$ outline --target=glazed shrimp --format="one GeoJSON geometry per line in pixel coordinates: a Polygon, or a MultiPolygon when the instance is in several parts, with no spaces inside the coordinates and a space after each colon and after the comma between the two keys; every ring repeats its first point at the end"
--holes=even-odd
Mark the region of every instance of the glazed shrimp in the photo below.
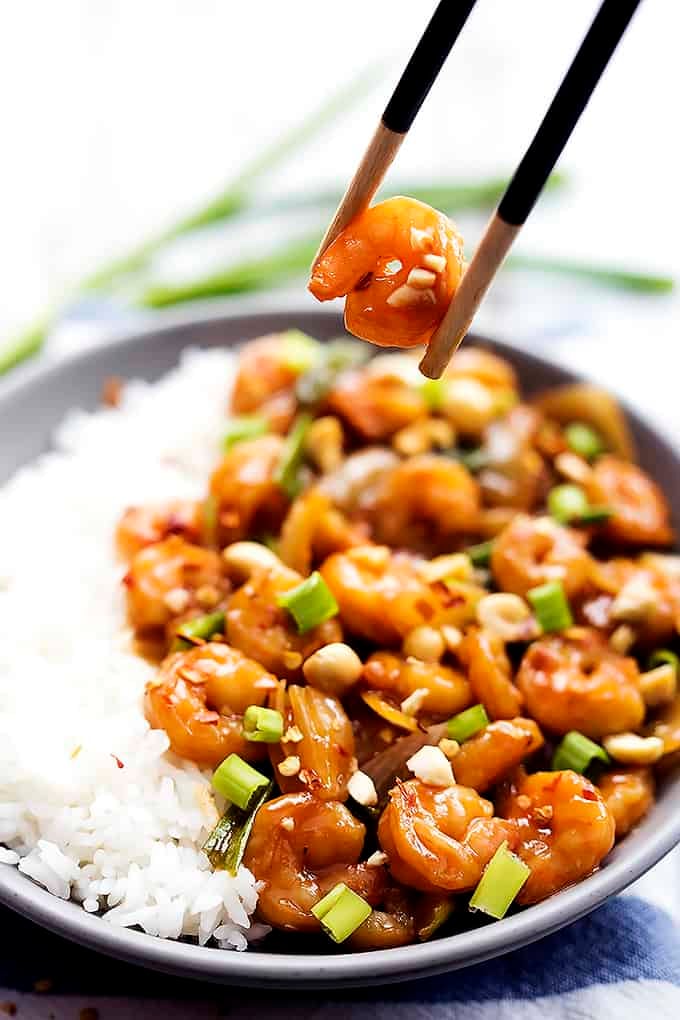
{"type": "Polygon", "coordinates": [[[311,912],[313,906],[338,883],[343,882],[370,903],[378,902],[386,883],[384,869],[368,867],[360,862],[366,829],[342,804],[332,801],[320,801],[307,792],[285,794],[264,804],[257,812],[243,862],[261,884],[258,900],[258,913],[262,920],[278,928],[294,931],[319,932],[320,924],[311,912]]]}
{"type": "Polygon", "coordinates": [[[216,504],[216,527],[218,542],[225,545],[259,532],[277,532],[286,512],[288,501],[283,492],[274,479],[274,473],[283,449],[283,438],[272,434],[239,443],[229,451],[211,476],[209,494],[216,504]]]}
{"type": "Polygon", "coordinates": [[[456,778],[460,784],[483,792],[499,782],[542,746],[544,742],[541,732],[534,720],[519,717],[511,720],[500,720],[489,724],[480,732],[464,742],[452,761],[456,778]]]}
{"type": "Polygon", "coordinates": [[[468,675],[474,698],[483,704],[491,719],[511,719],[520,714],[523,704],[523,696],[512,681],[511,666],[502,640],[486,631],[476,628],[470,628],[460,648],[460,654],[468,669],[468,675]]]}
{"type": "Polygon", "coordinates": [[[532,643],[524,655],[517,676],[517,684],[525,699],[528,713],[547,729],[556,734],[564,734],[571,730],[577,730],[596,740],[610,734],[637,729],[644,719],[645,706],[639,687],[639,672],[636,662],[613,651],[602,636],[592,628],[575,628],[567,634],[546,636],[532,643]]]}
{"type": "Polygon", "coordinates": [[[629,545],[665,546],[672,543],[674,536],[670,521],[670,511],[664,495],[654,481],[639,467],[612,455],[599,458],[584,486],[592,504],[605,505],[614,511],[604,528],[605,535],[614,541],[629,545]]]}
{"type": "Polygon", "coordinates": [[[277,675],[293,679],[299,676],[303,660],[324,645],[342,640],[342,628],[337,618],[333,618],[300,635],[289,612],[277,604],[277,597],[302,582],[302,576],[282,565],[272,570],[257,570],[246,583],[236,590],[230,598],[226,610],[226,633],[230,643],[277,675]]]}
{"type": "Polygon", "coordinates": [[[614,820],[597,788],[584,777],[570,770],[552,772],[540,772],[520,778],[501,799],[500,814],[518,823],[520,836],[516,852],[532,870],[517,898],[519,904],[526,905],[538,902],[591,874],[610,850],[614,841],[615,827],[614,820]]]}
{"type": "Polygon", "coordinates": [[[452,667],[436,662],[427,662],[386,652],[377,652],[370,656],[364,666],[362,681],[366,687],[383,692],[401,702],[417,690],[428,691],[421,708],[423,715],[447,718],[472,704],[472,695],[469,683],[462,673],[452,667]]]}
{"type": "Polygon", "coordinates": [[[202,507],[200,502],[187,500],[177,500],[165,503],[130,507],[125,510],[116,529],[116,543],[119,554],[129,563],[135,554],[145,547],[164,540],[172,535],[177,535],[190,543],[201,544],[202,507]]]}
{"type": "Polygon", "coordinates": [[[467,342],[454,352],[444,373],[444,378],[469,378],[474,379],[490,389],[511,393],[516,392],[518,388],[517,376],[510,363],[489,351],[471,346],[467,342]]]}
{"type": "Polygon", "coordinates": [[[614,819],[617,839],[623,838],[646,814],[654,803],[655,784],[652,770],[645,767],[637,768],[619,768],[602,776],[597,785],[610,813],[614,819]]]}
{"type": "Polygon", "coordinates": [[[384,476],[369,517],[376,540],[392,546],[418,550],[430,554],[450,551],[455,545],[456,538],[474,532],[480,508],[479,486],[467,469],[461,464],[448,458],[431,454],[412,457],[402,462],[384,476]]]}
{"type": "Polygon", "coordinates": [[[178,536],[173,536],[144,548],[135,554],[123,581],[126,589],[128,617],[132,627],[141,632],[168,627],[175,620],[216,608],[230,589],[220,557],[216,552],[190,544],[178,536]]]}
{"type": "Polygon", "coordinates": [[[388,646],[398,644],[405,635],[421,624],[436,626],[446,623],[457,625],[473,617],[475,607],[463,594],[454,595],[441,583],[429,584],[423,578],[413,558],[405,554],[395,553],[385,546],[361,546],[332,555],[321,566],[320,571],[339,604],[341,620],[348,630],[377,644],[388,646]]]}
{"type": "Polygon", "coordinates": [[[337,414],[363,439],[372,441],[386,439],[402,428],[428,416],[428,406],[421,392],[394,375],[373,372],[369,370],[344,372],[328,394],[328,408],[337,414]]]}
{"type": "Polygon", "coordinates": [[[411,198],[397,197],[376,204],[358,215],[340,234],[313,266],[309,289],[316,298],[323,301],[346,296],[345,321],[347,329],[355,335],[381,346],[411,347],[426,342],[439,324],[459,284],[465,265],[462,240],[453,225],[445,216],[428,206],[411,198]]]}
{"type": "Polygon", "coordinates": [[[570,596],[582,589],[588,581],[592,561],[585,547],[586,536],[575,530],[559,525],[549,517],[533,518],[521,514],[516,516],[498,536],[494,543],[491,559],[491,569],[500,590],[524,596],[532,588],[550,581],[561,581],[566,594],[570,596]]]}
{"type": "Polygon", "coordinates": [[[297,408],[294,386],[299,372],[290,358],[286,359],[285,354],[286,349],[285,334],[272,334],[255,339],[244,345],[239,352],[238,368],[231,400],[232,410],[238,414],[250,414],[257,412],[266,417],[272,430],[278,433],[288,432],[297,408]]]}
{"type": "Polygon", "coordinates": [[[390,872],[397,881],[425,892],[451,891],[459,893],[472,888],[477,884],[486,865],[500,845],[505,839],[512,850],[517,842],[516,824],[493,817],[493,805],[471,789],[458,785],[442,789],[429,786],[415,779],[397,785],[390,793],[390,800],[379,821],[378,836],[382,848],[388,855],[390,872]]]}
{"type": "Polygon", "coordinates": [[[378,906],[350,937],[348,943],[352,950],[388,949],[413,943],[416,933],[416,908],[412,902],[412,897],[396,886],[388,886],[381,898],[378,906]]]}
{"type": "MultiPolygon", "coordinates": [[[[677,623],[680,619],[680,577],[666,571],[663,567],[663,557],[651,554],[638,560],[614,559],[598,564],[593,580],[599,590],[611,596],[611,600],[604,604],[606,612],[601,624],[607,626],[624,620],[633,626],[637,642],[643,645],[654,646],[670,640],[675,636],[677,623]]],[[[587,603],[584,607],[584,615],[588,615],[587,603]]]]}
{"type": "Polygon", "coordinates": [[[249,705],[264,705],[277,680],[260,665],[224,643],[212,642],[169,656],[163,663],[156,677],[147,683],[145,699],[145,715],[151,726],[167,732],[173,752],[206,767],[216,767],[231,753],[236,753],[248,760],[255,760],[266,756],[266,746],[243,738],[243,714],[249,705]]]}

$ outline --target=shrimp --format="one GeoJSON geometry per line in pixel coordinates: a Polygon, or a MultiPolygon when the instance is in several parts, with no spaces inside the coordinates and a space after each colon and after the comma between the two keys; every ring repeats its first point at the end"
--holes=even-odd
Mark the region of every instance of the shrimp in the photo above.
{"type": "Polygon", "coordinates": [[[388,886],[378,905],[379,909],[374,909],[366,920],[350,936],[348,943],[352,950],[357,951],[392,948],[413,943],[416,933],[416,908],[412,902],[412,898],[402,889],[396,886],[388,886]]]}
{"type": "MultiPolygon", "coordinates": [[[[632,623],[638,644],[648,646],[658,645],[675,637],[677,623],[680,619],[680,577],[663,569],[663,557],[650,554],[637,561],[622,559],[614,559],[598,564],[593,580],[599,590],[610,597],[604,604],[605,614],[601,623],[607,627],[622,620],[632,623]]],[[[599,595],[597,601],[605,599],[605,595],[599,595]]],[[[584,615],[588,616],[588,605],[584,609],[584,615]]]]}
{"type": "Polygon", "coordinates": [[[487,350],[471,346],[467,342],[454,352],[444,372],[444,378],[469,378],[474,379],[490,389],[506,392],[516,392],[518,388],[517,375],[509,362],[487,350]]]}
{"type": "Polygon", "coordinates": [[[355,741],[351,722],[338,698],[309,686],[290,685],[285,695],[280,688],[272,704],[283,714],[286,723],[284,737],[293,727],[299,731],[295,741],[282,739],[282,743],[270,746],[270,758],[276,770],[277,781],[283,792],[293,792],[307,787],[320,800],[345,801],[348,795],[347,784],[354,767],[355,741]],[[299,758],[300,768],[295,775],[286,777],[278,769],[278,765],[289,755],[299,758]]]}
{"type": "Polygon", "coordinates": [[[503,416],[496,415],[484,429],[484,442],[481,449],[484,465],[478,476],[480,486],[485,504],[494,509],[512,507],[518,510],[530,511],[544,496],[550,484],[550,477],[543,459],[536,448],[543,421],[540,413],[533,408],[520,403],[503,416]]]}
{"type": "Polygon", "coordinates": [[[476,628],[470,628],[460,648],[460,655],[467,666],[469,679],[474,697],[483,704],[491,719],[512,719],[520,713],[523,705],[523,697],[512,681],[510,663],[502,640],[486,631],[476,628]]]}
{"type": "Polygon", "coordinates": [[[390,652],[375,652],[365,663],[362,678],[366,686],[393,696],[400,702],[418,690],[428,691],[421,707],[422,713],[429,716],[449,717],[472,704],[471,686],[461,672],[438,662],[426,662],[410,657],[405,658],[390,652]]]}
{"type": "Polygon", "coordinates": [[[380,346],[412,347],[427,341],[442,319],[460,282],[465,265],[462,239],[453,225],[445,216],[428,206],[411,198],[395,197],[374,205],[355,217],[314,264],[308,290],[321,302],[346,295],[345,324],[350,332],[380,346]]]}
{"type": "Polygon", "coordinates": [[[132,626],[140,632],[168,627],[173,621],[219,605],[230,588],[220,556],[214,551],[190,544],[176,534],[136,552],[123,581],[126,589],[128,617],[132,626]]]}
{"type": "Polygon", "coordinates": [[[603,528],[604,534],[613,541],[628,545],[642,545],[665,546],[673,543],[674,535],[670,522],[670,511],[664,495],[654,481],[639,467],[612,455],[607,455],[598,459],[589,477],[583,484],[591,503],[608,506],[614,512],[603,528]]]}
{"type": "Polygon", "coordinates": [[[595,871],[614,843],[615,824],[604,800],[594,785],[586,778],[570,770],[551,772],[540,772],[520,777],[500,799],[500,813],[518,824],[520,837],[516,852],[532,871],[517,898],[519,904],[526,905],[538,902],[566,887],[579,881],[595,871]]]}
{"type": "Polygon", "coordinates": [[[345,552],[332,555],[321,565],[320,571],[338,603],[343,624],[353,633],[366,638],[375,644],[392,647],[417,626],[424,624],[436,626],[446,623],[459,625],[473,617],[472,594],[453,593],[441,582],[427,583],[419,572],[416,561],[407,554],[395,553],[385,546],[359,546],[345,552]]]}
{"type": "Polygon", "coordinates": [[[243,738],[243,714],[249,705],[264,705],[277,680],[260,665],[224,643],[211,642],[188,650],[175,653],[164,660],[157,675],[147,683],[145,697],[145,715],[151,726],[166,731],[173,752],[204,766],[214,768],[233,752],[250,761],[266,757],[266,746],[243,738]]]}
{"type": "Polygon", "coordinates": [[[278,596],[302,583],[303,577],[283,565],[277,569],[256,571],[251,578],[231,595],[225,615],[228,642],[277,675],[293,679],[299,676],[303,660],[324,645],[342,640],[342,628],[337,618],[332,618],[301,635],[288,609],[278,606],[278,596]]]}
{"type": "Polygon", "coordinates": [[[161,541],[173,535],[178,535],[186,541],[195,544],[200,544],[202,527],[202,506],[200,502],[187,500],[176,500],[167,503],[128,507],[124,512],[116,529],[116,541],[118,552],[125,561],[130,562],[136,553],[148,546],[161,541]]]}
{"type": "Polygon", "coordinates": [[[577,730],[596,740],[607,735],[638,729],[643,720],[646,706],[639,688],[639,672],[635,660],[614,652],[601,634],[591,628],[575,628],[564,634],[546,636],[534,642],[524,654],[517,676],[517,684],[525,699],[528,712],[541,725],[555,734],[564,734],[571,730],[577,730]]]}
{"type": "Polygon", "coordinates": [[[427,417],[428,406],[422,393],[396,376],[363,370],[343,373],[332,388],[327,399],[329,409],[338,415],[363,439],[372,441],[386,439],[404,427],[427,417]]]}
{"type": "Polygon", "coordinates": [[[498,536],[494,543],[491,559],[491,569],[499,589],[523,596],[532,588],[551,581],[560,581],[567,596],[573,595],[582,589],[588,581],[591,568],[591,559],[585,547],[586,536],[577,531],[558,524],[548,517],[532,518],[522,514],[516,516],[498,536]]]}
{"type": "Polygon", "coordinates": [[[267,435],[239,443],[228,452],[212,475],[210,481],[210,494],[217,506],[217,538],[221,544],[225,545],[261,532],[277,533],[286,512],[288,501],[279,485],[274,481],[274,473],[283,450],[283,440],[280,436],[267,435]]]}
{"type": "Polygon", "coordinates": [[[376,540],[395,547],[404,547],[430,553],[450,551],[457,538],[474,532],[480,507],[479,485],[462,464],[448,458],[431,454],[408,458],[385,475],[370,512],[370,518],[376,540]]]}
{"type": "Polygon", "coordinates": [[[514,719],[492,722],[477,734],[464,742],[452,761],[456,779],[462,785],[482,792],[494,785],[515,769],[528,757],[543,746],[544,740],[539,728],[534,720],[519,717],[514,719]]]}
{"type": "Polygon", "coordinates": [[[232,410],[238,414],[251,414],[257,412],[263,415],[274,432],[285,434],[291,425],[297,409],[297,402],[294,390],[299,371],[292,358],[286,358],[286,334],[270,334],[249,342],[241,348],[231,401],[232,410]]]}
{"type": "Polygon", "coordinates": [[[366,829],[340,802],[320,801],[308,792],[285,794],[266,803],[257,811],[243,861],[259,883],[258,914],[264,922],[285,930],[315,932],[320,930],[320,923],[311,912],[313,906],[338,883],[343,882],[370,903],[378,903],[386,884],[384,869],[370,867],[360,862],[366,829]]]}
{"type": "Polygon", "coordinates": [[[457,784],[444,789],[427,786],[418,779],[398,784],[390,793],[390,800],[379,821],[378,836],[382,848],[388,855],[390,872],[397,881],[425,892],[461,892],[473,888],[479,880],[486,865],[504,840],[514,849],[518,835],[515,823],[493,817],[493,805],[471,789],[457,784]]]}
{"type": "Polygon", "coordinates": [[[645,767],[632,767],[630,768],[619,768],[603,775],[597,785],[610,813],[614,819],[617,839],[623,838],[646,814],[654,803],[655,784],[652,770],[645,767]]]}

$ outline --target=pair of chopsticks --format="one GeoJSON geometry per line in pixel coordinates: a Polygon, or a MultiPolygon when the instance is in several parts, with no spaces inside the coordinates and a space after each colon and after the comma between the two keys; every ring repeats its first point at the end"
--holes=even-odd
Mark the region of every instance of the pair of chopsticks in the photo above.
{"type": "MultiPolygon", "coordinates": [[[[430,341],[420,365],[421,371],[429,377],[438,379],[465,335],[484,296],[536,202],[601,76],[641,0],[604,0],[529,147],[523,157],[488,225],[445,316],[430,341]]],[[[317,254],[317,259],[353,218],[370,204],[452,47],[475,4],[475,0],[441,0],[414,52],[384,112],[377,129],[328,229],[317,254]]]]}

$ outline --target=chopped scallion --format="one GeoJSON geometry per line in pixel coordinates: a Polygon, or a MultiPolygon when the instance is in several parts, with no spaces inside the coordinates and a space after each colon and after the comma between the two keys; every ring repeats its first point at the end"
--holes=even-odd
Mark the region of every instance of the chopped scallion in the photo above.
{"type": "Polygon", "coordinates": [[[259,808],[269,797],[274,785],[269,781],[266,786],[259,786],[249,809],[245,811],[233,804],[229,805],[204,844],[203,848],[213,868],[225,870],[235,876],[241,863],[256,813],[259,808]]]}
{"type": "Polygon", "coordinates": [[[420,391],[430,411],[440,411],[444,405],[448,383],[444,377],[437,379],[425,379],[420,385],[420,391]]]}
{"type": "Polygon", "coordinates": [[[312,908],[312,913],[320,922],[322,927],[336,943],[340,943],[347,939],[371,914],[371,908],[369,904],[344,884],[340,883],[336,886],[312,908]]]}
{"type": "Polygon", "coordinates": [[[458,450],[456,453],[457,458],[471,473],[475,473],[481,470],[487,466],[489,458],[486,450],[482,447],[468,450],[458,450]]]}
{"type": "Polygon", "coordinates": [[[489,565],[493,548],[493,540],[489,540],[469,547],[465,550],[473,565],[477,567],[484,567],[489,565]]]}
{"type": "Polygon", "coordinates": [[[247,810],[255,799],[258,789],[269,784],[269,779],[244,761],[239,755],[232,753],[227,757],[213,773],[212,785],[224,798],[243,810],[247,810]]]}
{"type": "Polygon", "coordinates": [[[583,489],[577,485],[571,484],[562,484],[552,488],[548,493],[547,504],[549,512],[554,519],[561,523],[568,523],[576,519],[582,519],[588,508],[588,499],[583,489]]]}
{"type": "Polygon", "coordinates": [[[507,841],[504,841],[489,862],[470,900],[470,909],[481,911],[496,919],[503,918],[510,906],[529,877],[531,870],[519,857],[509,851],[507,841]]]}
{"type": "Polygon", "coordinates": [[[483,704],[477,704],[465,710],[448,720],[447,725],[447,734],[449,738],[460,743],[470,738],[489,724],[489,718],[483,704]]]}
{"type": "Polygon", "coordinates": [[[587,460],[591,460],[604,451],[605,447],[601,437],[590,425],[580,422],[573,422],[564,428],[564,435],[567,443],[571,450],[587,460]]]}
{"type": "Polygon", "coordinates": [[[279,606],[285,607],[293,617],[301,634],[306,632],[336,615],[339,609],[338,605],[332,593],[321,575],[316,570],[299,585],[280,595],[277,600],[279,606]]]}
{"type": "Polygon", "coordinates": [[[298,416],[291,430],[286,438],[279,462],[274,473],[274,481],[280,486],[290,499],[294,499],[299,492],[301,485],[299,475],[299,471],[304,455],[304,445],[306,436],[312,420],[309,414],[304,413],[298,416]]]}
{"type": "Polygon", "coordinates": [[[318,341],[298,329],[289,329],[281,335],[281,362],[293,372],[300,373],[307,371],[320,355],[321,347],[318,341]]]}
{"type": "Polygon", "coordinates": [[[648,662],[648,668],[652,669],[658,666],[669,664],[673,667],[678,676],[680,668],[680,658],[672,651],[668,649],[658,649],[650,655],[648,662]]]}
{"type": "Polygon", "coordinates": [[[572,614],[561,582],[553,581],[536,587],[527,591],[527,598],[534,609],[537,621],[544,632],[563,630],[573,625],[572,614]]]}
{"type": "Polygon", "coordinates": [[[596,761],[606,765],[611,761],[604,748],[577,731],[570,731],[564,737],[556,749],[552,761],[552,769],[559,770],[570,769],[581,774],[585,774],[590,766],[596,761]]]}
{"type": "Polygon", "coordinates": [[[283,733],[283,716],[279,711],[261,706],[251,705],[246,710],[243,717],[243,732],[246,739],[255,742],[275,743],[280,741],[283,733]]]}
{"type": "Polygon", "coordinates": [[[227,423],[222,439],[223,450],[227,452],[235,445],[240,442],[258,437],[266,433],[270,427],[265,417],[254,415],[245,415],[231,418],[227,423]]]}
{"type": "Polygon", "coordinates": [[[174,652],[191,647],[197,641],[207,641],[216,634],[224,632],[225,619],[224,612],[220,611],[187,620],[177,628],[176,635],[170,650],[174,652]]]}
{"type": "Polygon", "coordinates": [[[318,404],[324,399],[334,384],[339,374],[351,368],[357,367],[365,363],[369,356],[365,345],[347,339],[337,339],[321,345],[318,357],[298,379],[296,385],[296,395],[301,404],[311,406],[318,404]]]}
{"type": "Polygon", "coordinates": [[[599,524],[604,523],[610,519],[613,514],[613,510],[606,506],[588,506],[584,512],[580,516],[579,521],[573,522],[584,525],[593,524],[599,524]]]}

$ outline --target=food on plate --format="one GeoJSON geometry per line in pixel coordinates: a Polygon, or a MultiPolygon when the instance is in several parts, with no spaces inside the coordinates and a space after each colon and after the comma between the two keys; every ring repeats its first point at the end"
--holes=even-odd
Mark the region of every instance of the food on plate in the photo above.
{"type": "MultiPolygon", "coordinates": [[[[16,539],[5,552],[0,603],[12,640],[0,648],[0,860],[113,923],[242,950],[274,929],[310,934],[357,951],[405,945],[443,933],[451,915],[460,930],[470,909],[494,918],[545,899],[591,875],[654,804],[656,774],[677,757],[680,573],[667,501],[658,485],[634,462],[625,419],[612,400],[589,385],[523,398],[513,366],[491,351],[467,346],[455,354],[442,380],[423,380],[410,352],[366,356],[366,348],[345,338],[325,344],[292,330],[247,342],[238,352],[191,352],[176,371],[152,387],[124,386],[118,406],[68,419],[57,436],[57,451],[19,474],[0,494],[0,522],[16,539]],[[35,620],[35,586],[41,586],[51,612],[35,620]]],[[[380,343],[392,335],[422,343],[463,270],[459,238],[437,213],[400,198],[373,207],[332,245],[315,270],[313,285],[321,296],[348,293],[348,322],[380,343]],[[409,276],[420,267],[433,276],[432,299],[408,309],[390,298],[405,288],[424,294],[409,276]]]]}

